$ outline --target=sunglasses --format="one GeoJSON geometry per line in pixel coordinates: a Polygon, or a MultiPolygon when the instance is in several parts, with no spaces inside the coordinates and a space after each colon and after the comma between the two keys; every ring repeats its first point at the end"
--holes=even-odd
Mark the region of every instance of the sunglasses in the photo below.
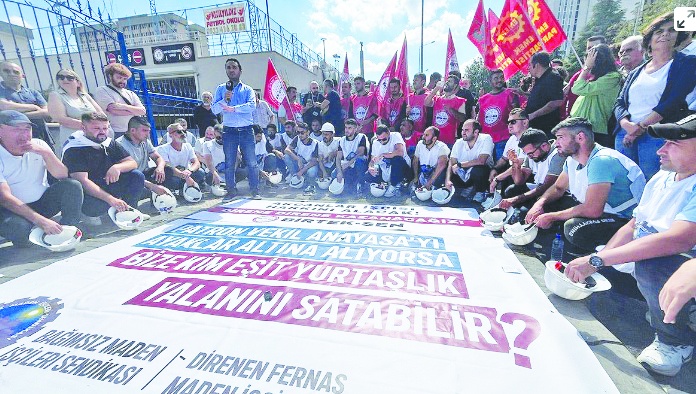
{"type": "Polygon", "coordinates": [[[522,121],[525,119],[512,119],[507,122],[509,126],[510,125],[514,125],[518,122],[516,121],[522,121]]]}
{"type": "Polygon", "coordinates": [[[2,69],[3,73],[10,74],[19,75],[22,73],[18,70],[10,69],[2,69]]]}
{"type": "Polygon", "coordinates": [[[380,138],[378,137],[376,138],[379,142],[384,144],[384,143],[388,142],[389,138],[389,136],[384,137],[386,138],[380,138]]]}
{"type": "Polygon", "coordinates": [[[60,74],[56,76],[57,80],[64,80],[73,81],[77,78],[75,76],[69,75],[62,75],[60,74]]]}

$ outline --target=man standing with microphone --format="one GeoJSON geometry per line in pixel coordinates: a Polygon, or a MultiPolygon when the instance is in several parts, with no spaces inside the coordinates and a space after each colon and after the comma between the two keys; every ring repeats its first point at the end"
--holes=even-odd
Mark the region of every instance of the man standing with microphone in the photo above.
{"type": "Polygon", "coordinates": [[[255,159],[255,140],[252,127],[253,123],[253,113],[256,107],[255,94],[251,87],[241,82],[242,66],[236,58],[228,58],[225,63],[225,68],[229,81],[219,85],[216,89],[213,101],[212,110],[215,115],[222,113],[223,121],[223,149],[225,156],[225,177],[227,189],[227,193],[223,201],[229,201],[237,196],[235,176],[235,168],[238,150],[241,151],[243,159],[249,171],[249,186],[252,199],[260,199],[257,163],[255,159]]]}

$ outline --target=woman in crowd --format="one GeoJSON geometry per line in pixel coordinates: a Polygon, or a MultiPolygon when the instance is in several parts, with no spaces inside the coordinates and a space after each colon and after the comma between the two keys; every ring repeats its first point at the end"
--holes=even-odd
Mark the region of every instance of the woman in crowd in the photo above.
{"type": "Polygon", "coordinates": [[[612,113],[615,101],[620,89],[621,81],[621,75],[617,70],[615,60],[608,45],[600,44],[591,48],[588,52],[583,70],[571,89],[572,93],[579,95],[570,112],[570,116],[587,118],[592,124],[596,142],[603,146],[614,148],[614,138],[608,130],[608,121],[612,113]]]}
{"type": "Polygon", "coordinates": [[[650,59],[630,73],[616,102],[615,113],[618,124],[615,142],[616,149],[636,162],[641,168],[647,180],[659,170],[659,159],[656,153],[663,143],[663,139],[653,138],[647,134],[647,127],[653,124],[675,122],[687,116],[688,109],[685,97],[693,90],[696,83],[696,57],[685,55],[675,50],[675,46],[685,39],[687,32],[677,32],[674,28],[674,13],[668,13],[657,18],[644,30],[642,46],[650,59]]]}
{"type": "Polygon", "coordinates": [[[81,117],[83,113],[97,112],[103,114],[104,112],[89,94],[84,89],[83,83],[79,77],[73,70],[67,69],[60,69],[56,75],[56,89],[49,94],[47,106],[48,111],[53,121],[59,123],[60,129],[55,147],[58,157],[62,157],[62,147],[72,133],[82,128],[81,117]]]}

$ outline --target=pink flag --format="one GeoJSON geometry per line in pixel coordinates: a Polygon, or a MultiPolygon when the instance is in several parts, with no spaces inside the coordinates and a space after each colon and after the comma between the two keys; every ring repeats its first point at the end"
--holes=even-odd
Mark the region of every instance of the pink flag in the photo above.
{"type": "Polygon", "coordinates": [[[287,100],[286,90],[286,86],[282,79],[278,74],[271,59],[269,57],[267,65],[267,70],[263,97],[268,102],[271,107],[277,111],[284,101],[287,100]]]}
{"type": "Polygon", "coordinates": [[[547,52],[551,52],[560,46],[567,38],[566,34],[560,24],[557,20],[544,0],[517,0],[523,5],[523,9],[527,10],[527,16],[532,22],[537,32],[537,34],[542,40],[544,48],[547,52]]]}
{"type": "Polygon", "coordinates": [[[380,106],[387,94],[389,81],[391,78],[395,76],[396,70],[395,71],[397,56],[396,51],[393,57],[387,66],[384,72],[377,85],[377,88],[375,96],[377,99],[380,106]]]}
{"type": "Polygon", "coordinates": [[[340,88],[344,82],[350,82],[350,76],[348,63],[347,52],[345,55],[344,62],[343,71],[340,77],[339,92],[340,88]]]}
{"type": "Polygon", "coordinates": [[[410,83],[408,70],[407,55],[407,41],[405,36],[404,40],[399,58],[398,64],[396,70],[396,76],[401,82],[401,88],[403,95],[407,100],[410,95],[410,83]]]}
{"type": "Polygon", "coordinates": [[[446,79],[450,71],[459,71],[459,67],[456,54],[456,49],[455,49],[451,33],[451,30],[449,30],[448,35],[448,40],[446,58],[446,63],[445,67],[444,78],[446,79]]]}
{"type": "Polygon", "coordinates": [[[476,46],[484,61],[485,66],[490,69],[495,68],[494,57],[489,53],[488,49],[492,46],[490,30],[483,6],[483,0],[479,0],[478,6],[474,15],[474,17],[468,33],[468,37],[472,43],[476,46]]]}
{"type": "Polygon", "coordinates": [[[534,26],[528,18],[522,4],[515,0],[506,0],[504,7],[505,12],[501,16],[496,28],[496,32],[493,38],[495,42],[506,56],[511,59],[517,68],[524,70],[527,66],[532,55],[543,49],[543,44],[534,26]]]}
{"type": "MultiPolygon", "coordinates": [[[[492,41],[491,46],[488,50],[489,55],[493,57],[494,63],[494,67],[503,70],[505,80],[507,80],[518,72],[518,68],[513,64],[512,60],[507,57],[496,43],[492,41]]],[[[498,26],[499,19],[493,10],[489,9],[488,12],[488,19],[491,37],[495,35],[497,24],[498,26]]]]}

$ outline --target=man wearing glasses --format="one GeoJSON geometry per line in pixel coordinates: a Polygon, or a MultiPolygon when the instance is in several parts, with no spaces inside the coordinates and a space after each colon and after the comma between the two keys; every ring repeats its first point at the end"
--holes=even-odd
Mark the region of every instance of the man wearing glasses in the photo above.
{"type": "Polygon", "coordinates": [[[520,137],[518,146],[527,156],[519,169],[514,169],[511,174],[514,184],[508,187],[504,192],[506,198],[501,201],[500,208],[519,207],[523,206],[529,209],[533,204],[547,189],[553,185],[562,171],[566,157],[559,154],[555,146],[550,142],[543,131],[536,129],[527,129],[520,137]],[[533,183],[528,184],[527,179],[533,174],[533,183]]]}
{"type": "Polygon", "coordinates": [[[410,169],[410,158],[407,154],[404,142],[400,132],[390,132],[386,125],[378,125],[374,142],[371,148],[371,158],[367,173],[365,175],[365,181],[369,183],[373,182],[380,183],[384,181],[389,183],[386,191],[383,197],[392,197],[396,195],[398,186],[409,177],[410,169]]]}
{"type": "Polygon", "coordinates": [[[518,146],[519,138],[529,127],[529,122],[522,108],[515,108],[510,111],[507,122],[508,131],[510,136],[505,145],[501,156],[490,171],[488,180],[490,184],[489,190],[492,192],[497,188],[503,190],[512,183],[510,179],[513,171],[518,171],[526,156],[520,147],[518,146]]]}
{"type": "Polygon", "coordinates": [[[627,38],[621,42],[621,45],[618,53],[619,61],[621,65],[620,71],[625,78],[632,70],[633,70],[639,66],[644,62],[644,52],[642,46],[643,35],[636,35],[627,38]]]}
{"type": "Polygon", "coordinates": [[[18,65],[8,61],[0,61],[0,75],[3,80],[0,84],[0,110],[13,110],[22,113],[28,117],[34,125],[32,132],[32,138],[39,138],[43,140],[53,147],[53,141],[46,129],[45,120],[48,116],[47,103],[45,99],[40,92],[22,86],[22,80],[25,76],[22,68],[18,65]]]}
{"type": "Polygon", "coordinates": [[[168,190],[162,185],[167,178],[173,178],[172,168],[166,166],[166,162],[152,144],[149,138],[151,127],[146,116],[133,116],[128,123],[128,130],[126,134],[116,139],[116,140],[137,163],[137,170],[143,172],[145,176],[145,187],[149,192],[153,192],[159,195],[165,194],[168,190]],[[149,168],[149,160],[151,159],[156,163],[156,167],[149,168]]]}
{"type": "Polygon", "coordinates": [[[193,148],[186,140],[186,133],[180,123],[173,123],[166,128],[170,138],[170,143],[158,146],[157,150],[167,164],[171,169],[173,176],[165,178],[164,185],[171,190],[178,190],[183,188],[185,184],[189,186],[196,186],[200,189],[205,183],[205,174],[195,153],[193,148]]]}

